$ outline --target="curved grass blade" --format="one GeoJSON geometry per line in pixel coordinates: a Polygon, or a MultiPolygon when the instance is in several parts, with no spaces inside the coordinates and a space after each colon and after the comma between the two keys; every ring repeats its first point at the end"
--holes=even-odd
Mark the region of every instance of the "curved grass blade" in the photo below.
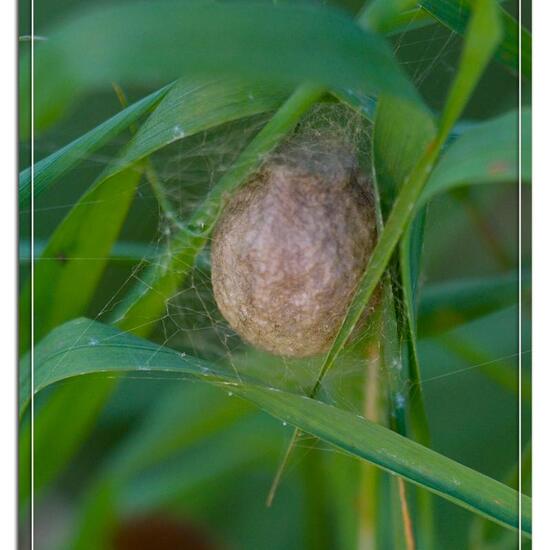
{"type": "MultiPolygon", "coordinates": [[[[84,135],[45,158],[35,164],[34,169],[34,196],[36,197],[51,186],[56,180],[67,172],[83,159],[108,142],[134,123],[142,116],[155,107],[173,85],[171,84],[153,93],[130,106],[84,135]]],[[[23,204],[30,198],[31,190],[31,171],[29,167],[19,174],[19,205],[23,204]]]]}
{"type": "Polygon", "coordinates": [[[514,110],[498,117],[478,124],[467,130],[450,145],[435,168],[422,194],[420,202],[424,206],[435,194],[448,191],[464,185],[509,182],[517,182],[519,175],[523,181],[529,182],[531,178],[531,111],[526,109],[521,113],[522,123],[522,173],[519,174],[519,165],[518,112],[514,110]]]}
{"type": "MultiPolygon", "coordinates": [[[[146,341],[107,325],[84,319],[69,322],[53,331],[36,348],[35,392],[40,391],[52,384],[72,377],[95,373],[119,374],[128,372],[173,374],[179,378],[189,376],[226,387],[248,399],[271,414],[302,429],[354,456],[368,461],[411,482],[423,487],[457,504],[510,528],[521,528],[527,535],[531,529],[530,498],[522,497],[522,519],[518,517],[518,493],[512,489],[366,419],[310,398],[263,386],[251,380],[237,379],[231,368],[213,364],[146,341]]],[[[23,379],[20,387],[22,407],[29,403],[30,396],[29,381],[23,379]]]]}
{"type": "MultiPolygon", "coordinates": [[[[36,115],[36,129],[40,130],[53,122],[67,106],[87,90],[110,86],[113,81],[121,84],[158,85],[185,75],[189,77],[235,76],[296,86],[306,81],[327,87],[356,89],[375,95],[382,92],[410,98],[416,97],[416,91],[396,61],[384,39],[374,33],[363,30],[344,13],[321,5],[278,5],[250,2],[215,3],[195,2],[180,2],[161,0],[154,3],[130,3],[103,6],[81,12],[48,33],[48,40],[37,44],[35,49],[36,115]]],[[[21,106],[27,105],[25,80],[21,86],[22,93],[21,106]]],[[[22,136],[27,126],[28,114],[21,117],[22,136]]],[[[20,72],[23,79],[28,78],[28,71],[23,68],[20,72]]],[[[29,64],[26,56],[22,64],[29,64]]]]}
{"type": "Polygon", "coordinates": [[[530,498],[521,496],[524,515],[520,521],[518,517],[518,496],[516,491],[444,457],[375,423],[368,422],[342,410],[331,407],[321,402],[305,397],[257,388],[248,387],[237,392],[252,400],[268,412],[336,446],[354,456],[359,457],[470,510],[508,527],[516,528],[521,524],[522,531],[527,534],[531,531],[531,519],[530,498]],[[375,442],[376,449],[369,445],[375,442]],[[463,491],[468,493],[467,498],[463,491]]]}

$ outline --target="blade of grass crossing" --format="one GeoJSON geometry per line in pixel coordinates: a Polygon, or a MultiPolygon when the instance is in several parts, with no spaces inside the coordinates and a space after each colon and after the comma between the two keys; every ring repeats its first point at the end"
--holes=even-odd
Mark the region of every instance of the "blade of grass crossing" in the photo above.
{"type": "MultiPolygon", "coordinates": [[[[139,118],[155,107],[171,88],[172,84],[153,93],[130,106],[84,135],[35,164],[34,171],[33,191],[35,198],[47,189],[56,181],[82,160],[115,137],[122,131],[134,124],[139,118]]],[[[30,198],[31,186],[31,171],[29,167],[19,174],[19,205],[24,204],[30,198]]]]}
{"type": "MultiPolygon", "coordinates": [[[[229,366],[222,367],[170,349],[144,340],[107,325],[79,318],[54,330],[36,348],[36,393],[55,383],[76,376],[98,373],[173,373],[179,377],[186,375],[231,389],[281,420],[286,421],[354,456],[363,459],[446,498],[457,504],[513,529],[519,525],[518,495],[516,491],[504,485],[362,417],[310,398],[257,384],[252,380],[239,380],[229,366]],[[87,339],[82,339],[83,326],[87,329],[87,339]]],[[[531,528],[530,498],[522,497],[523,502],[521,524],[523,531],[529,535],[531,528]]],[[[30,399],[30,386],[28,382],[21,385],[21,402],[24,407],[30,399]]]]}

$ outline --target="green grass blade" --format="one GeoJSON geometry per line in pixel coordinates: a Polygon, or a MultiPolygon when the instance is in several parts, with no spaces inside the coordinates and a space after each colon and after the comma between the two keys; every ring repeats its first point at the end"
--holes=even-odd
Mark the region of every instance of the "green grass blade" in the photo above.
{"type": "MultiPolygon", "coordinates": [[[[322,439],[355,456],[359,457],[470,510],[508,527],[517,528],[520,524],[518,513],[518,495],[516,491],[409,440],[388,429],[312,399],[277,391],[267,391],[262,388],[246,387],[240,394],[252,400],[268,412],[322,439]]],[[[531,517],[530,498],[522,496],[522,508],[521,528],[527,535],[531,529],[531,517]]]]}
{"type": "MultiPolygon", "coordinates": [[[[161,85],[182,75],[189,77],[235,76],[296,86],[304,82],[312,82],[326,87],[358,89],[370,94],[391,93],[401,97],[414,97],[416,92],[382,37],[362,29],[343,12],[320,5],[278,5],[250,2],[210,3],[160,0],[154,3],[129,3],[105,6],[80,12],[48,33],[48,40],[36,44],[35,51],[36,82],[35,121],[37,131],[54,122],[71,103],[88,90],[109,87],[113,81],[123,85],[161,85]]],[[[21,72],[22,108],[29,103],[26,96],[29,58],[25,56],[21,72]]],[[[28,114],[21,117],[22,137],[28,125],[28,114]]]]}
{"type": "MultiPolygon", "coordinates": [[[[109,258],[109,262],[117,262],[135,264],[144,259],[148,261],[154,261],[158,253],[154,246],[140,242],[134,241],[117,241],[113,246],[109,258]]],[[[30,247],[31,245],[29,240],[24,239],[19,241],[19,262],[28,264],[31,260],[30,247]]],[[[45,240],[34,240],[35,255],[42,261],[53,261],[57,259],[53,257],[47,257],[43,254],[47,244],[45,240]]]]}
{"type": "Polygon", "coordinates": [[[458,73],[453,83],[442,115],[437,137],[428,147],[422,157],[403,184],[392,209],[383,232],[373,252],[365,273],[360,282],[345,319],[324,362],[314,389],[314,396],[319,389],[326,372],[332,367],[354,329],[388,264],[395,248],[405,231],[438,155],[451,130],[461,113],[500,40],[500,24],[496,4],[491,0],[480,0],[471,18],[458,73]]]}
{"type": "MultiPolygon", "coordinates": [[[[394,272],[395,281],[393,285],[389,276],[385,276],[383,285],[384,321],[381,342],[383,353],[383,364],[392,366],[388,371],[392,428],[402,435],[409,435],[428,447],[430,443],[429,427],[424,402],[416,343],[414,306],[415,302],[415,288],[418,275],[423,235],[423,216],[417,216],[415,222],[410,226],[401,242],[394,272]],[[400,335],[404,336],[409,358],[407,369],[404,365],[400,335]],[[403,308],[396,308],[392,292],[402,300],[403,308]],[[405,388],[417,387],[417,392],[411,395],[405,388]]],[[[422,103],[415,105],[384,96],[378,103],[374,126],[373,151],[377,188],[383,192],[383,212],[387,216],[402,184],[436,134],[436,128],[432,115],[422,103]]],[[[433,513],[430,495],[416,495],[422,499],[414,521],[419,545],[423,548],[433,548],[433,513]]]]}
{"type": "MultiPolygon", "coordinates": [[[[354,456],[365,460],[507,527],[516,528],[521,524],[518,515],[518,494],[514,490],[364,418],[309,398],[256,384],[251,380],[238,379],[230,367],[224,368],[152,343],[120,331],[114,327],[79,318],[54,330],[36,349],[35,392],[40,391],[52,384],[72,377],[95,373],[161,373],[166,376],[172,373],[180,378],[186,375],[226,387],[252,401],[271,414],[330,443],[354,456]]],[[[530,499],[522,496],[523,504],[521,528],[527,534],[531,528],[530,499]]],[[[23,380],[20,387],[22,407],[28,404],[30,396],[29,380],[23,380]]]]}
{"type": "MultiPolygon", "coordinates": [[[[434,170],[422,194],[421,204],[425,204],[438,193],[445,192],[464,185],[509,182],[517,182],[519,173],[518,111],[512,111],[493,119],[483,122],[467,130],[451,144],[434,170]]],[[[521,179],[527,183],[531,178],[531,110],[524,110],[521,115],[522,123],[522,168],[521,179]]]]}
{"type": "MultiPolygon", "coordinates": [[[[35,341],[39,340],[51,329],[61,323],[84,313],[91,299],[106,264],[111,247],[118,235],[126,216],[141,176],[141,168],[139,165],[122,171],[106,179],[101,178],[82,198],[73,208],[51,237],[43,253],[44,257],[56,259],[42,261],[38,258],[35,264],[34,308],[35,318],[35,341]],[[88,258],[98,258],[93,261],[82,260],[88,258]]],[[[30,345],[30,302],[31,298],[30,281],[23,287],[21,296],[20,335],[21,351],[26,351],[30,345]]]]}
{"type": "MultiPolygon", "coordinates": [[[[130,106],[95,128],[47,157],[36,163],[34,167],[34,198],[51,186],[57,179],[66,173],[80,161],[107,143],[125,129],[129,127],[150,110],[166,95],[172,85],[169,85],[153,93],[130,106]]],[[[27,168],[19,174],[19,206],[29,200],[31,193],[31,169],[27,168]]]]}

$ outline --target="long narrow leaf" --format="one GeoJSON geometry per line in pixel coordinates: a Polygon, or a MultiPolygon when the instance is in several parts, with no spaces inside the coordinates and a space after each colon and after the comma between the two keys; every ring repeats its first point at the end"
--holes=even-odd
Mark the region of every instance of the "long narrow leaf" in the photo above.
{"type": "MultiPolygon", "coordinates": [[[[52,384],[72,377],[95,373],[160,373],[182,377],[189,376],[227,387],[253,402],[271,414],[293,424],[354,456],[368,461],[507,527],[522,529],[526,533],[530,533],[531,525],[530,498],[522,497],[522,518],[518,517],[518,493],[512,489],[370,421],[321,402],[247,380],[238,379],[230,368],[215,365],[152,343],[120,331],[113,327],[84,319],[80,319],[68,323],[53,331],[36,349],[35,393],[40,391],[52,384]]],[[[24,407],[30,399],[29,380],[23,380],[21,386],[21,402],[24,407]]]]}
{"type": "MultiPolygon", "coordinates": [[[[33,191],[35,198],[80,161],[108,142],[150,110],[166,95],[172,85],[169,85],[153,93],[130,106],[95,128],[47,157],[36,163],[34,167],[33,191]]],[[[24,204],[31,196],[31,171],[30,167],[22,171],[19,176],[19,205],[24,204]]]]}
{"type": "MultiPolygon", "coordinates": [[[[189,77],[235,76],[296,86],[304,82],[311,82],[328,87],[358,89],[370,94],[389,93],[402,97],[415,97],[415,91],[393,56],[391,50],[380,36],[362,29],[343,12],[317,5],[278,5],[250,2],[210,3],[161,0],[153,3],[126,3],[96,7],[80,13],[49,32],[47,41],[37,43],[35,49],[35,121],[37,130],[52,123],[67,106],[87,90],[110,86],[112,81],[123,84],[161,85],[182,75],[189,77]]],[[[27,127],[27,118],[22,116],[22,130],[27,127]]],[[[28,104],[27,97],[21,97],[22,108],[28,104]]],[[[23,80],[28,76],[28,70],[20,70],[23,80]]],[[[24,81],[21,87],[24,95],[28,88],[24,81]]]]}
{"type": "Polygon", "coordinates": [[[519,175],[519,156],[518,114],[515,110],[488,121],[476,125],[463,133],[449,147],[434,170],[423,192],[420,203],[424,204],[438,193],[445,192],[461,186],[475,184],[516,182],[520,176],[524,182],[529,182],[531,177],[530,153],[531,149],[531,113],[528,109],[521,112],[522,126],[521,146],[522,150],[522,173],[519,175]]]}

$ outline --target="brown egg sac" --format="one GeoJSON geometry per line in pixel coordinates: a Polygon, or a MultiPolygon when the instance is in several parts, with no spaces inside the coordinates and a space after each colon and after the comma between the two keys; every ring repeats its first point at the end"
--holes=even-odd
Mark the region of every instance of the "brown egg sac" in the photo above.
{"type": "Polygon", "coordinates": [[[229,201],[217,225],[212,242],[212,280],[215,299],[222,314],[234,330],[248,343],[277,355],[292,357],[312,356],[328,351],[344,318],[348,306],[374,246],[376,232],[374,211],[368,179],[360,172],[354,153],[341,143],[328,142],[322,145],[307,143],[300,146],[289,146],[265,163],[264,167],[229,201]]]}

